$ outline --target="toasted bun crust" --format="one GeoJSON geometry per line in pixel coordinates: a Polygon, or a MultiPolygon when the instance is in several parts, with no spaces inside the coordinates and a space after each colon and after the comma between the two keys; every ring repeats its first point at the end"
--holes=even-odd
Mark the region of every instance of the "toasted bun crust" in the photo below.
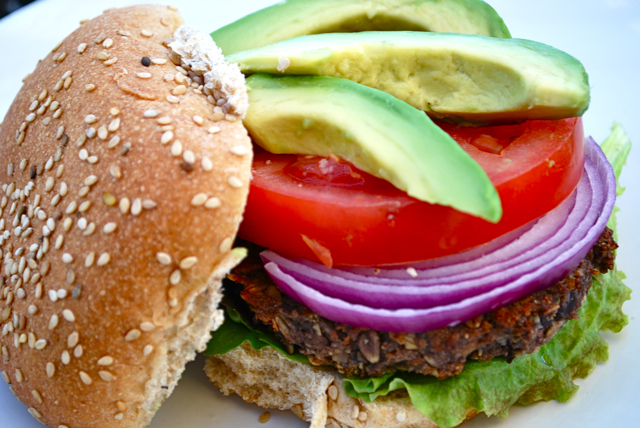
{"type": "MultiPolygon", "coordinates": [[[[402,391],[396,391],[385,397],[379,397],[372,404],[347,396],[343,389],[342,376],[333,370],[294,362],[268,347],[258,351],[246,343],[224,355],[208,357],[205,367],[205,371],[209,377],[226,395],[236,393],[246,401],[258,404],[263,407],[290,410],[303,420],[310,422],[310,428],[437,428],[437,425],[428,419],[413,406],[407,394],[402,391]]],[[[467,413],[469,419],[475,415],[475,411],[471,410],[467,413]]]]}
{"type": "Polygon", "coordinates": [[[230,249],[247,199],[251,159],[250,139],[239,120],[215,108],[210,88],[194,88],[172,61],[177,58],[165,44],[182,22],[177,12],[165,6],[143,6],[112,10],[78,28],[47,56],[26,81],[4,121],[0,134],[0,254],[2,258],[0,286],[1,369],[3,378],[39,421],[54,427],[139,427],[147,424],[161,402],[171,393],[187,361],[206,345],[210,330],[220,325],[223,315],[218,309],[221,279],[243,256],[242,251],[230,249]],[[141,58],[161,59],[146,67],[141,58]]]}

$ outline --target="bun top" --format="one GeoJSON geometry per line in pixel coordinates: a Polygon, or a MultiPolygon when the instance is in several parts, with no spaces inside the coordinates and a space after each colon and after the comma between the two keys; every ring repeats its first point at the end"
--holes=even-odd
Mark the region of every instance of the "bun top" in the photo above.
{"type": "Polygon", "coordinates": [[[187,361],[206,345],[210,331],[223,321],[218,307],[220,280],[243,256],[242,250],[231,250],[247,197],[251,163],[251,144],[240,119],[246,106],[246,91],[240,70],[221,61],[213,51],[206,71],[183,47],[190,44],[189,29],[178,34],[181,55],[167,46],[182,21],[176,10],[162,6],[142,6],[113,10],[83,25],[52,50],[27,79],[0,128],[0,150],[0,291],[0,370],[13,391],[39,420],[54,427],[136,427],[146,425],[161,402],[170,394],[187,361]]]}

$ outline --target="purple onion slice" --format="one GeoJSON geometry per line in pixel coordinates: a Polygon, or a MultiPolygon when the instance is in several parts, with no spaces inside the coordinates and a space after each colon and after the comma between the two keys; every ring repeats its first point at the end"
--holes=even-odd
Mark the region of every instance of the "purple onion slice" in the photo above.
{"type": "Polygon", "coordinates": [[[346,271],[314,268],[311,262],[290,261],[270,252],[263,253],[267,271],[283,292],[322,316],[337,322],[383,331],[412,333],[436,329],[457,324],[518,300],[553,284],[573,270],[585,256],[603,231],[615,203],[615,180],[611,166],[597,144],[589,139],[586,147],[587,159],[583,177],[573,197],[545,216],[515,239],[486,255],[479,255],[461,263],[459,258],[450,265],[440,265],[431,272],[427,269],[419,271],[427,278],[396,280],[360,275],[346,271]],[[501,248],[519,248],[517,254],[509,256],[500,254],[501,248]],[[533,230],[545,231],[544,239],[532,234],[533,230]],[[445,282],[439,285],[435,279],[439,273],[445,282]]]}

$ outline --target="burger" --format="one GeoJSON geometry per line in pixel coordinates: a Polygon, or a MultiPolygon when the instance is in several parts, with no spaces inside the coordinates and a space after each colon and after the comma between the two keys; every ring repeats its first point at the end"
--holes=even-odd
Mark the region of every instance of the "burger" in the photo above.
{"type": "MultiPolygon", "coordinates": [[[[629,295],[614,264],[616,245],[610,217],[616,192],[613,169],[596,143],[583,137],[581,116],[589,100],[585,70],[563,54],[520,40],[489,40],[484,36],[396,33],[320,34],[316,20],[295,34],[287,24],[305,22],[296,12],[303,2],[289,1],[253,14],[212,34],[230,62],[237,62],[248,77],[250,106],[245,123],[256,146],[251,187],[238,245],[249,248],[249,257],[229,275],[225,287],[226,323],[212,336],[206,372],[225,394],[234,393],[263,407],[290,409],[313,426],[456,426],[479,413],[505,415],[512,404],[554,399],[566,402],[576,389],[572,379],[585,376],[606,357],[598,330],[619,331],[627,321],[619,308],[629,295]],[[455,209],[436,206],[394,181],[394,173],[371,167],[382,164],[366,143],[355,150],[349,144],[363,136],[344,122],[383,120],[349,94],[348,84],[329,82],[337,77],[379,89],[427,112],[484,169],[500,196],[503,216],[493,223],[455,209]],[[519,77],[536,68],[533,81],[560,74],[545,59],[567,58],[560,68],[565,72],[575,66],[575,75],[558,83],[559,92],[572,92],[577,81],[585,92],[566,101],[552,107],[531,101],[522,109],[483,110],[471,95],[438,75],[435,57],[458,42],[462,47],[444,56],[450,70],[476,82],[492,79],[491,73],[502,64],[479,45],[527,45],[523,51],[509,50],[508,63],[515,63],[539,48],[547,53],[519,69],[519,77]],[[461,91],[450,97],[472,105],[471,112],[448,107],[442,86],[461,91]],[[258,22],[264,38],[249,34],[238,49],[232,36],[258,22]],[[464,45],[491,64],[477,65],[478,73],[465,61],[464,45]],[[593,177],[589,204],[593,212],[575,211],[587,201],[580,196],[589,177],[593,177]],[[402,61],[408,50],[419,65],[407,72],[402,61]],[[424,43],[445,40],[446,48],[422,49],[424,43]],[[325,123],[339,124],[337,134],[325,123]],[[344,109],[335,98],[347,99],[344,109]],[[400,76],[410,76],[409,86],[400,76]]],[[[613,164],[621,163],[629,146],[619,127],[603,145],[613,164]]],[[[371,8],[365,30],[386,30],[375,25],[394,12],[371,8]]],[[[353,27],[351,14],[344,21],[327,23],[325,31],[353,27]]],[[[326,19],[340,21],[342,12],[337,6],[326,19]]],[[[305,13],[313,13],[312,2],[305,2],[305,13]]],[[[505,88],[515,87],[514,82],[499,80],[505,88]]],[[[396,105],[385,101],[391,117],[396,105]]],[[[399,169],[411,169],[410,161],[399,169]]]]}

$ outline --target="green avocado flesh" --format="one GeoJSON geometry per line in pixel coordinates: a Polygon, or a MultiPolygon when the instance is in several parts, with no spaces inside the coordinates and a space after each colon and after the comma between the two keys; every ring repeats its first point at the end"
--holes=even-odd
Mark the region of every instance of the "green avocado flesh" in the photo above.
{"type": "Polygon", "coordinates": [[[430,203],[445,205],[495,223],[501,218],[502,212],[500,200],[496,190],[483,170],[451,137],[432,122],[424,113],[385,93],[344,79],[325,77],[280,77],[258,74],[247,79],[250,106],[244,122],[255,143],[272,153],[282,153],[327,156],[334,154],[348,161],[361,170],[388,181],[411,196],[430,203]]]}
{"type": "Polygon", "coordinates": [[[475,123],[493,123],[529,119],[556,119],[579,116],[588,108],[590,97],[588,77],[581,63],[570,55],[544,44],[520,39],[502,39],[480,36],[417,32],[364,32],[324,34],[299,37],[252,50],[240,52],[226,57],[229,63],[238,63],[245,74],[259,73],[297,75],[314,75],[344,78],[386,92],[435,117],[475,123]]]}
{"type": "Polygon", "coordinates": [[[367,31],[420,31],[477,34],[494,37],[510,38],[510,34],[503,21],[491,6],[480,0],[382,0],[374,1],[352,0],[287,0],[254,13],[217,30],[210,35],[226,55],[263,46],[303,35],[327,33],[341,33],[367,31]]]}

